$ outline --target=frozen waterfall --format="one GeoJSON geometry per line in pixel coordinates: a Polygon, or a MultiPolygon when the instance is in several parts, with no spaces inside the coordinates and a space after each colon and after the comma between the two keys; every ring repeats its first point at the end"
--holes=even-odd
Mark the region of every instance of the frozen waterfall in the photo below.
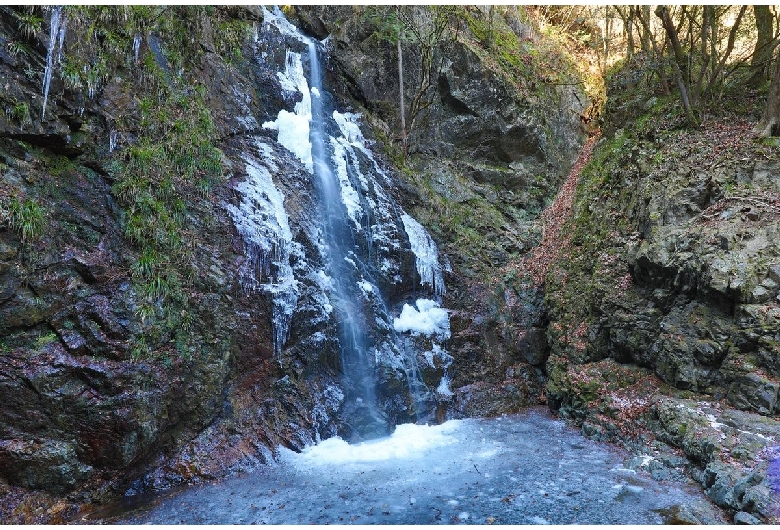
{"type": "MultiPolygon", "coordinates": [[[[439,306],[445,290],[437,247],[425,229],[394,202],[389,191],[394,182],[377,161],[360,127],[361,114],[339,110],[323,81],[319,53],[323,45],[304,35],[287,21],[278,9],[266,10],[262,30],[280,33],[290,44],[283,52],[284,63],[276,75],[284,97],[291,104],[261,126],[272,133],[280,146],[296,157],[309,175],[318,206],[310,215],[318,217],[317,234],[313,234],[324,268],[312,277],[327,299],[322,305],[337,323],[344,399],[340,417],[350,427],[351,439],[367,439],[387,434],[395,424],[420,419],[431,410],[430,403],[448,387],[447,374],[430,389],[422,381],[421,368],[434,367],[434,362],[452,361],[442,346],[449,334],[448,312],[439,306]],[[417,293],[437,298],[415,315],[405,307],[389,307],[385,291],[388,284],[409,285],[418,282],[417,293]],[[433,346],[418,347],[415,330],[434,315],[437,327],[448,332],[435,334],[433,346]],[[381,377],[403,380],[411,400],[379,393],[377,387],[381,377]],[[402,278],[399,256],[412,256],[419,278],[402,278]],[[388,412],[387,406],[407,408],[405,413],[388,412]],[[406,327],[395,324],[399,318],[406,327]]],[[[291,258],[304,252],[293,239],[289,216],[284,208],[286,198],[275,182],[278,166],[274,149],[256,138],[254,148],[243,154],[247,179],[234,187],[241,198],[240,203],[225,205],[243,239],[247,258],[241,271],[242,284],[246,290],[269,293],[273,306],[274,353],[283,367],[284,349],[299,299],[301,280],[291,265],[291,258]]],[[[394,393],[404,389],[393,384],[394,393]]]]}

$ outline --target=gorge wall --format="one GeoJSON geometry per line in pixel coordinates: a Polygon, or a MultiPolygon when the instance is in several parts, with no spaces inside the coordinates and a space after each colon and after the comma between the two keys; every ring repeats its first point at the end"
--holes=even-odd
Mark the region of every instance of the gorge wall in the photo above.
{"type": "MultiPolygon", "coordinates": [[[[251,8],[1,8],[0,45],[2,188],[0,192],[0,396],[0,471],[4,521],[48,522],[68,519],[79,503],[103,501],[125,493],[208,479],[263,464],[278,444],[295,448],[349,429],[339,417],[343,402],[338,355],[338,322],[328,310],[328,286],[323,284],[316,191],[305,163],[280,143],[278,132],[265,125],[294,112],[302,97],[283,76],[292,52],[303,54],[305,46],[267,23],[267,12],[251,8]],[[257,220],[267,237],[252,243],[235,216],[249,200],[255,212],[275,203],[281,196],[290,231],[280,262],[282,221],[257,220]],[[287,309],[266,282],[282,280],[281,265],[288,266],[296,279],[294,307],[287,309]],[[248,199],[247,183],[270,177],[268,192],[248,199]],[[25,499],[30,491],[40,492],[37,503],[25,499]]],[[[497,64],[485,50],[479,9],[460,12],[469,22],[458,38],[438,42],[428,100],[410,134],[407,164],[397,168],[396,107],[398,85],[394,47],[378,39],[360,8],[296,9],[300,23],[319,39],[331,33],[324,73],[340,113],[362,113],[362,135],[387,149],[387,158],[360,159],[385,174],[387,198],[425,226],[438,244],[447,290],[442,303],[450,312],[449,367],[434,360],[421,376],[429,388],[441,383],[446,368],[453,393],[438,393],[437,418],[511,411],[536,401],[542,390],[546,347],[539,294],[520,292],[528,301],[523,310],[506,311],[512,296],[496,272],[539,240],[535,218],[555,193],[584,138],[578,118],[587,100],[576,84],[541,83],[533,67],[546,43],[516,11],[501,19],[501,34],[518,52],[497,64]]],[[[400,316],[403,304],[434,293],[416,267],[414,245],[400,215],[385,225],[392,243],[380,252],[392,266],[379,282],[389,294],[389,312],[400,316]]],[[[387,371],[384,395],[395,402],[395,422],[410,420],[397,369],[387,371]]],[[[406,43],[408,89],[412,94],[432,72],[413,62],[420,50],[406,43]]]]}
{"type": "Polygon", "coordinates": [[[583,432],[598,439],[618,441],[649,457],[641,466],[660,477],[683,471],[699,482],[713,501],[729,510],[738,522],[765,523],[777,517],[777,480],[770,468],[777,457],[778,423],[778,297],[777,264],[780,257],[777,237],[780,163],[775,145],[755,139],[749,131],[758,118],[741,107],[710,118],[698,131],[682,128],[674,99],[632,86],[618,70],[609,82],[605,131],[588,166],[582,171],[558,254],[545,279],[545,300],[549,318],[548,398],[551,408],[582,425],[583,432]]]}
{"type": "Polygon", "coordinates": [[[348,256],[357,270],[371,262],[377,277],[352,293],[361,314],[383,314],[368,329],[387,424],[497,414],[544,402],[596,439],[621,443],[642,455],[634,464],[660,478],[690,475],[739,522],[769,522],[777,514],[770,466],[780,433],[778,183],[777,145],[753,141],[749,112],[727,112],[694,131],[683,129],[672,99],[626,89],[617,75],[608,89],[605,131],[577,184],[570,213],[543,282],[530,281],[527,260],[544,236],[540,216],[560,189],[586,138],[580,118],[589,103],[571,59],[518,9],[506,8],[487,25],[488,10],[472,7],[408,8],[416,33],[401,37],[405,94],[410,105],[404,149],[399,116],[398,38],[383,7],[294,7],[286,14],[308,37],[269,11],[248,7],[138,7],[0,8],[0,340],[0,515],[7,522],[60,522],[76,516],[81,505],[255,469],[280,445],[298,449],[324,437],[359,435],[361,427],[347,421],[340,324],[332,308],[333,287],[323,246],[324,219],[310,161],[282,131],[282,120],[306,119],[305,105],[326,92],[311,90],[309,44],[318,39],[328,103],[337,111],[323,132],[345,171],[340,184],[355,247],[348,256]],[[413,336],[397,319],[441,305],[449,316],[447,333],[413,336]]]}

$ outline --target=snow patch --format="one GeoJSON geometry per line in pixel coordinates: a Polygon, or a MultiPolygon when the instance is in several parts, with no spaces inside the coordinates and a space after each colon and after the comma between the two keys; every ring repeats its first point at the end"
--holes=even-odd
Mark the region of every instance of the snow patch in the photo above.
{"type": "Polygon", "coordinates": [[[346,208],[349,217],[359,230],[361,226],[359,219],[363,212],[360,202],[360,197],[350,181],[348,171],[347,153],[343,144],[336,139],[331,137],[331,144],[333,148],[332,160],[339,182],[342,200],[346,208]]]}
{"type": "Polygon", "coordinates": [[[283,88],[287,93],[301,93],[302,99],[294,106],[294,114],[284,109],[280,110],[276,120],[263,123],[262,128],[278,131],[277,141],[292,153],[298,157],[310,173],[313,173],[312,146],[310,140],[310,124],[312,117],[311,96],[307,79],[303,70],[301,54],[287,50],[285,72],[276,73],[283,88]]]}
{"type": "Polygon", "coordinates": [[[390,437],[350,445],[339,437],[330,438],[317,445],[305,448],[301,453],[295,453],[288,449],[280,447],[280,456],[302,470],[308,470],[329,465],[392,460],[402,460],[412,456],[420,456],[424,453],[438,447],[449,445],[457,441],[453,436],[461,426],[463,420],[451,420],[435,426],[406,424],[398,425],[390,437]]]}
{"type": "Polygon", "coordinates": [[[444,396],[452,396],[453,394],[450,388],[450,381],[449,377],[445,375],[441,379],[440,383],[436,390],[437,393],[444,396]]]}
{"type": "Polygon", "coordinates": [[[441,308],[438,303],[432,300],[424,299],[418,299],[415,304],[417,309],[407,304],[404,304],[400,316],[394,319],[394,329],[398,332],[410,332],[414,335],[436,336],[442,339],[446,339],[450,337],[450,332],[449,317],[447,311],[441,308]]]}
{"type": "Polygon", "coordinates": [[[350,113],[340,113],[337,111],[333,111],[333,118],[339,128],[342,135],[349,144],[359,147],[365,147],[365,140],[357,122],[360,117],[360,114],[350,113]]]}

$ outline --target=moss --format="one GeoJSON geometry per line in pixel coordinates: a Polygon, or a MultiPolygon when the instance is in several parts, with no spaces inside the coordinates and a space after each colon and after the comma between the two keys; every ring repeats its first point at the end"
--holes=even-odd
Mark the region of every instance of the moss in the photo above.
{"type": "Polygon", "coordinates": [[[13,120],[17,121],[21,127],[33,124],[32,123],[29,106],[26,102],[18,102],[14,101],[7,109],[6,112],[11,118],[13,120]]]}
{"type": "Polygon", "coordinates": [[[499,208],[482,197],[476,195],[462,202],[457,202],[443,197],[432,188],[431,184],[423,179],[419,184],[421,190],[425,197],[425,208],[416,208],[411,212],[421,223],[432,231],[438,241],[447,241],[458,252],[453,254],[473,268],[474,275],[484,280],[491,278],[496,269],[502,267],[510,259],[517,256],[520,247],[515,245],[514,249],[505,249],[510,240],[505,227],[510,220],[499,208]]]}

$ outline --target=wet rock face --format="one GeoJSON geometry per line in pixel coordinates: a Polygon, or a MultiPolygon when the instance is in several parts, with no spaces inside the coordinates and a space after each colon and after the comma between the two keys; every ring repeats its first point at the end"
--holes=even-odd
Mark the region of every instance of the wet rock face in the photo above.
{"type": "MultiPolygon", "coordinates": [[[[42,210],[41,237],[29,238],[0,217],[0,397],[5,405],[0,412],[0,477],[11,484],[60,494],[114,480],[119,488],[149,465],[153,457],[192,438],[223,411],[225,393],[237,367],[260,373],[270,354],[262,345],[270,343],[270,324],[263,301],[241,292],[235,275],[242,250],[234,245],[234,228],[218,203],[230,190],[217,187],[207,199],[194,195],[187,197],[193,275],[185,290],[192,310],[194,356],[181,355],[170,335],[154,338],[139,311],[141,294],[130,273],[140,251],[125,236],[126,213],[112,189],[115,180],[112,165],[120,155],[112,150],[110,131],[119,115],[132,116],[119,136],[120,151],[139,137],[137,96],[145,90],[133,71],[121,70],[91,99],[84,90],[70,90],[54,75],[43,121],[39,81],[23,75],[45,63],[47,34],[22,37],[11,13],[4,9],[0,17],[2,39],[27,42],[28,52],[0,59],[0,76],[12,88],[4,93],[3,104],[26,108],[30,115],[0,114],[0,171],[4,183],[0,195],[3,209],[13,200],[35,202],[42,210]],[[150,353],[139,358],[133,347],[144,338],[150,353]]],[[[236,120],[236,108],[248,108],[241,91],[253,85],[212,54],[195,67],[218,79],[231,72],[237,89],[224,98],[225,83],[208,85],[219,105],[212,106],[215,122],[226,138],[248,127],[236,120]]],[[[80,36],[71,28],[65,39],[65,51],[80,36]]],[[[229,164],[232,149],[228,140],[222,146],[229,164]]]]}
{"type": "MultiPolygon", "coordinates": [[[[9,405],[0,411],[0,476],[13,485],[60,494],[86,488],[122,491],[133,481],[133,492],[216,477],[230,470],[248,470],[270,459],[269,449],[281,445],[298,449],[339,432],[336,419],[343,406],[337,323],[318,272],[324,267],[312,180],[300,160],[276,142],[276,133],[260,126],[283,110],[292,111],[298,101],[282,90],[278,74],[285,69],[285,47],[271,40],[260,45],[251,38],[255,14],[225,9],[219,16],[246,29],[241,61],[229,64],[219,56],[207,19],[188,20],[189,12],[182,12],[182,23],[195,26],[207,52],[187,66],[187,74],[203,82],[199,93],[214,121],[226,176],[205,193],[188,190],[183,197],[190,272],[181,290],[189,302],[189,346],[182,346],[174,330],[159,332],[159,323],[142,308],[145,293],[134,277],[142,252],[125,233],[131,210],[115,193],[116,163],[125,161],[144,133],[139,119],[149,80],[137,72],[132,56],[133,44],[162,70],[166,65],[154,50],[166,52],[172,43],[149,36],[128,40],[129,68],[120,67],[91,98],[84,90],[66,88],[54,75],[44,121],[36,82],[25,78],[19,71],[44,62],[46,35],[40,32],[31,54],[0,61],[0,76],[18,81],[11,96],[26,99],[32,122],[0,115],[0,171],[8,186],[0,190],[0,201],[31,199],[44,210],[42,237],[22,240],[22,233],[0,217],[0,397],[9,405]],[[280,361],[274,351],[275,316],[272,296],[266,290],[246,288],[242,274],[251,258],[228,210],[241,202],[238,189],[249,178],[246,153],[259,157],[258,142],[274,155],[273,181],[284,196],[295,249],[289,261],[298,282],[298,296],[280,361]]],[[[421,288],[400,219],[384,219],[387,242],[369,250],[389,267],[378,283],[391,295],[387,302],[395,308],[421,288]]],[[[390,400],[406,392],[396,367],[383,373],[390,400]]],[[[410,420],[409,402],[393,403],[398,422],[410,420]]],[[[10,38],[22,38],[4,11],[2,31],[10,38]]],[[[66,54],[79,35],[72,26],[63,41],[66,54]]],[[[392,173],[385,183],[395,196],[392,173]]],[[[371,333],[388,333],[379,325],[371,333]]]]}
{"type": "MultiPolygon", "coordinates": [[[[39,69],[46,63],[50,11],[40,11],[44,24],[34,35],[22,36],[11,10],[0,11],[0,35],[4,42],[25,41],[29,50],[12,56],[0,45],[0,79],[7,80],[1,103],[15,111],[0,113],[1,205],[31,199],[43,209],[42,236],[28,237],[0,216],[0,400],[7,404],[0,411],[0,477],[12,485],[57,493],[95,491],[106,497],[133,482],[134,491],[218,477],[228,470],[249,470],[271,458],[267,448],[282,445],[297,449],[343,429],[334,419],[343,407],[336,320],[316,272],[324,267],[312,182],[302,162],[277,143],[276,133],[261,126],[284,110],[292,112],[299,100],[284,91],[279,76],[286,62],[285,47],[271,41],[261,45],[252,38],[263,13],[249,8],[218,8],[211,20],[202,11],[181,10],[181,27],[200,44],[181,70],[192,83],[180,98],[201,98],[212,119],[226,177],[205,191],[182,190],[188,263],[182,293],[188,301],[189,347],[183,346],[175,330],[160,331],[137,278],[143,250],[126,233],[132,207],[117,194],[117,165],[127,161],[146,133],[141,118],[151,98],[175,89],[173,63],[177,59],[171,35],[115,33],[125,40],[113,71],[96,85],[67,80],[62,74],[69,52],[89,64],[98,63],[79,47],[79,19],[74,15],[65,25],[62,61],[56,61],[43,120],[39,69]],[[296,250],[289,260],[298,282],[298,296],[280,363],[274,351],[274,301],[267,291],[247,289],[240,274],[251,258],[226,206],[240,204],[238,188],[249,179],[245,153],[258,155],[258,141],[271,151],[276,164],[272,179],[284,197],[296,250]],[[225,59],[224,30],[245,30],[238,42],[242,58],[225,59]],[[144,67],[163,72],[156,81],[144,67]]],[[[527,248],[536,237],[531,218],[554,188],[582,137],[576,121],[564,122],[574,104],[565,94],[559,102],[560,142],[503,79],[491,73],[471,48],[454,43],[435,83],[440,95],[415,133],[414,174],[429,176],[437,198],[480,205],[479,234],[519,221],[521,230],[500,229],[496,244],[485,251],[461,256],[462,242],[446,229],[452,219],[425,218],[430,198],[419,191],[420,181],[403,183],[385,164],[388,196],[429,228],[454,269],[445,275],[451,289],[443,305],[454,315],[453,335],[445,346],[455,355],[452,386],[470,386],[454,396],[443,395],[434,416],[507,413],[537,399],[546,348],[537,293],[514,293],[528,298],[528,312],[501,320],[504,295],[486,288],[485,271],[504,265],[515,250],[527,248]]],[[[391,47],[375,53],[350,7],[328,10],[329,16],[345,16],[346,29],[331,41],[334,56],[326,68],[343,110],[360,111],[381,136],[395,119],[395,56],[391,47]]],[[[403,225],[395,213],[382,220],[391,244],[359,249],[389,264],[377,281],[392,313],[434,286],[423,288],[403,225]]],[[[396,365],[381,371],[380,388],[398,423],[415,416],[396,365]]],[[[419,358],[426,386],[437,387],[452,361],[444,355],[419,358]]],[[[168,126],[182,106],[155,117],[168,126]]],[[[377,336],[393,332],[385,321],[370,331],[377,336]]],[[[332,30],[331,23],[312,18],[310,28],[332,30]]],[[[380,304],[368,297],[363,307],[380,304]]]]}

